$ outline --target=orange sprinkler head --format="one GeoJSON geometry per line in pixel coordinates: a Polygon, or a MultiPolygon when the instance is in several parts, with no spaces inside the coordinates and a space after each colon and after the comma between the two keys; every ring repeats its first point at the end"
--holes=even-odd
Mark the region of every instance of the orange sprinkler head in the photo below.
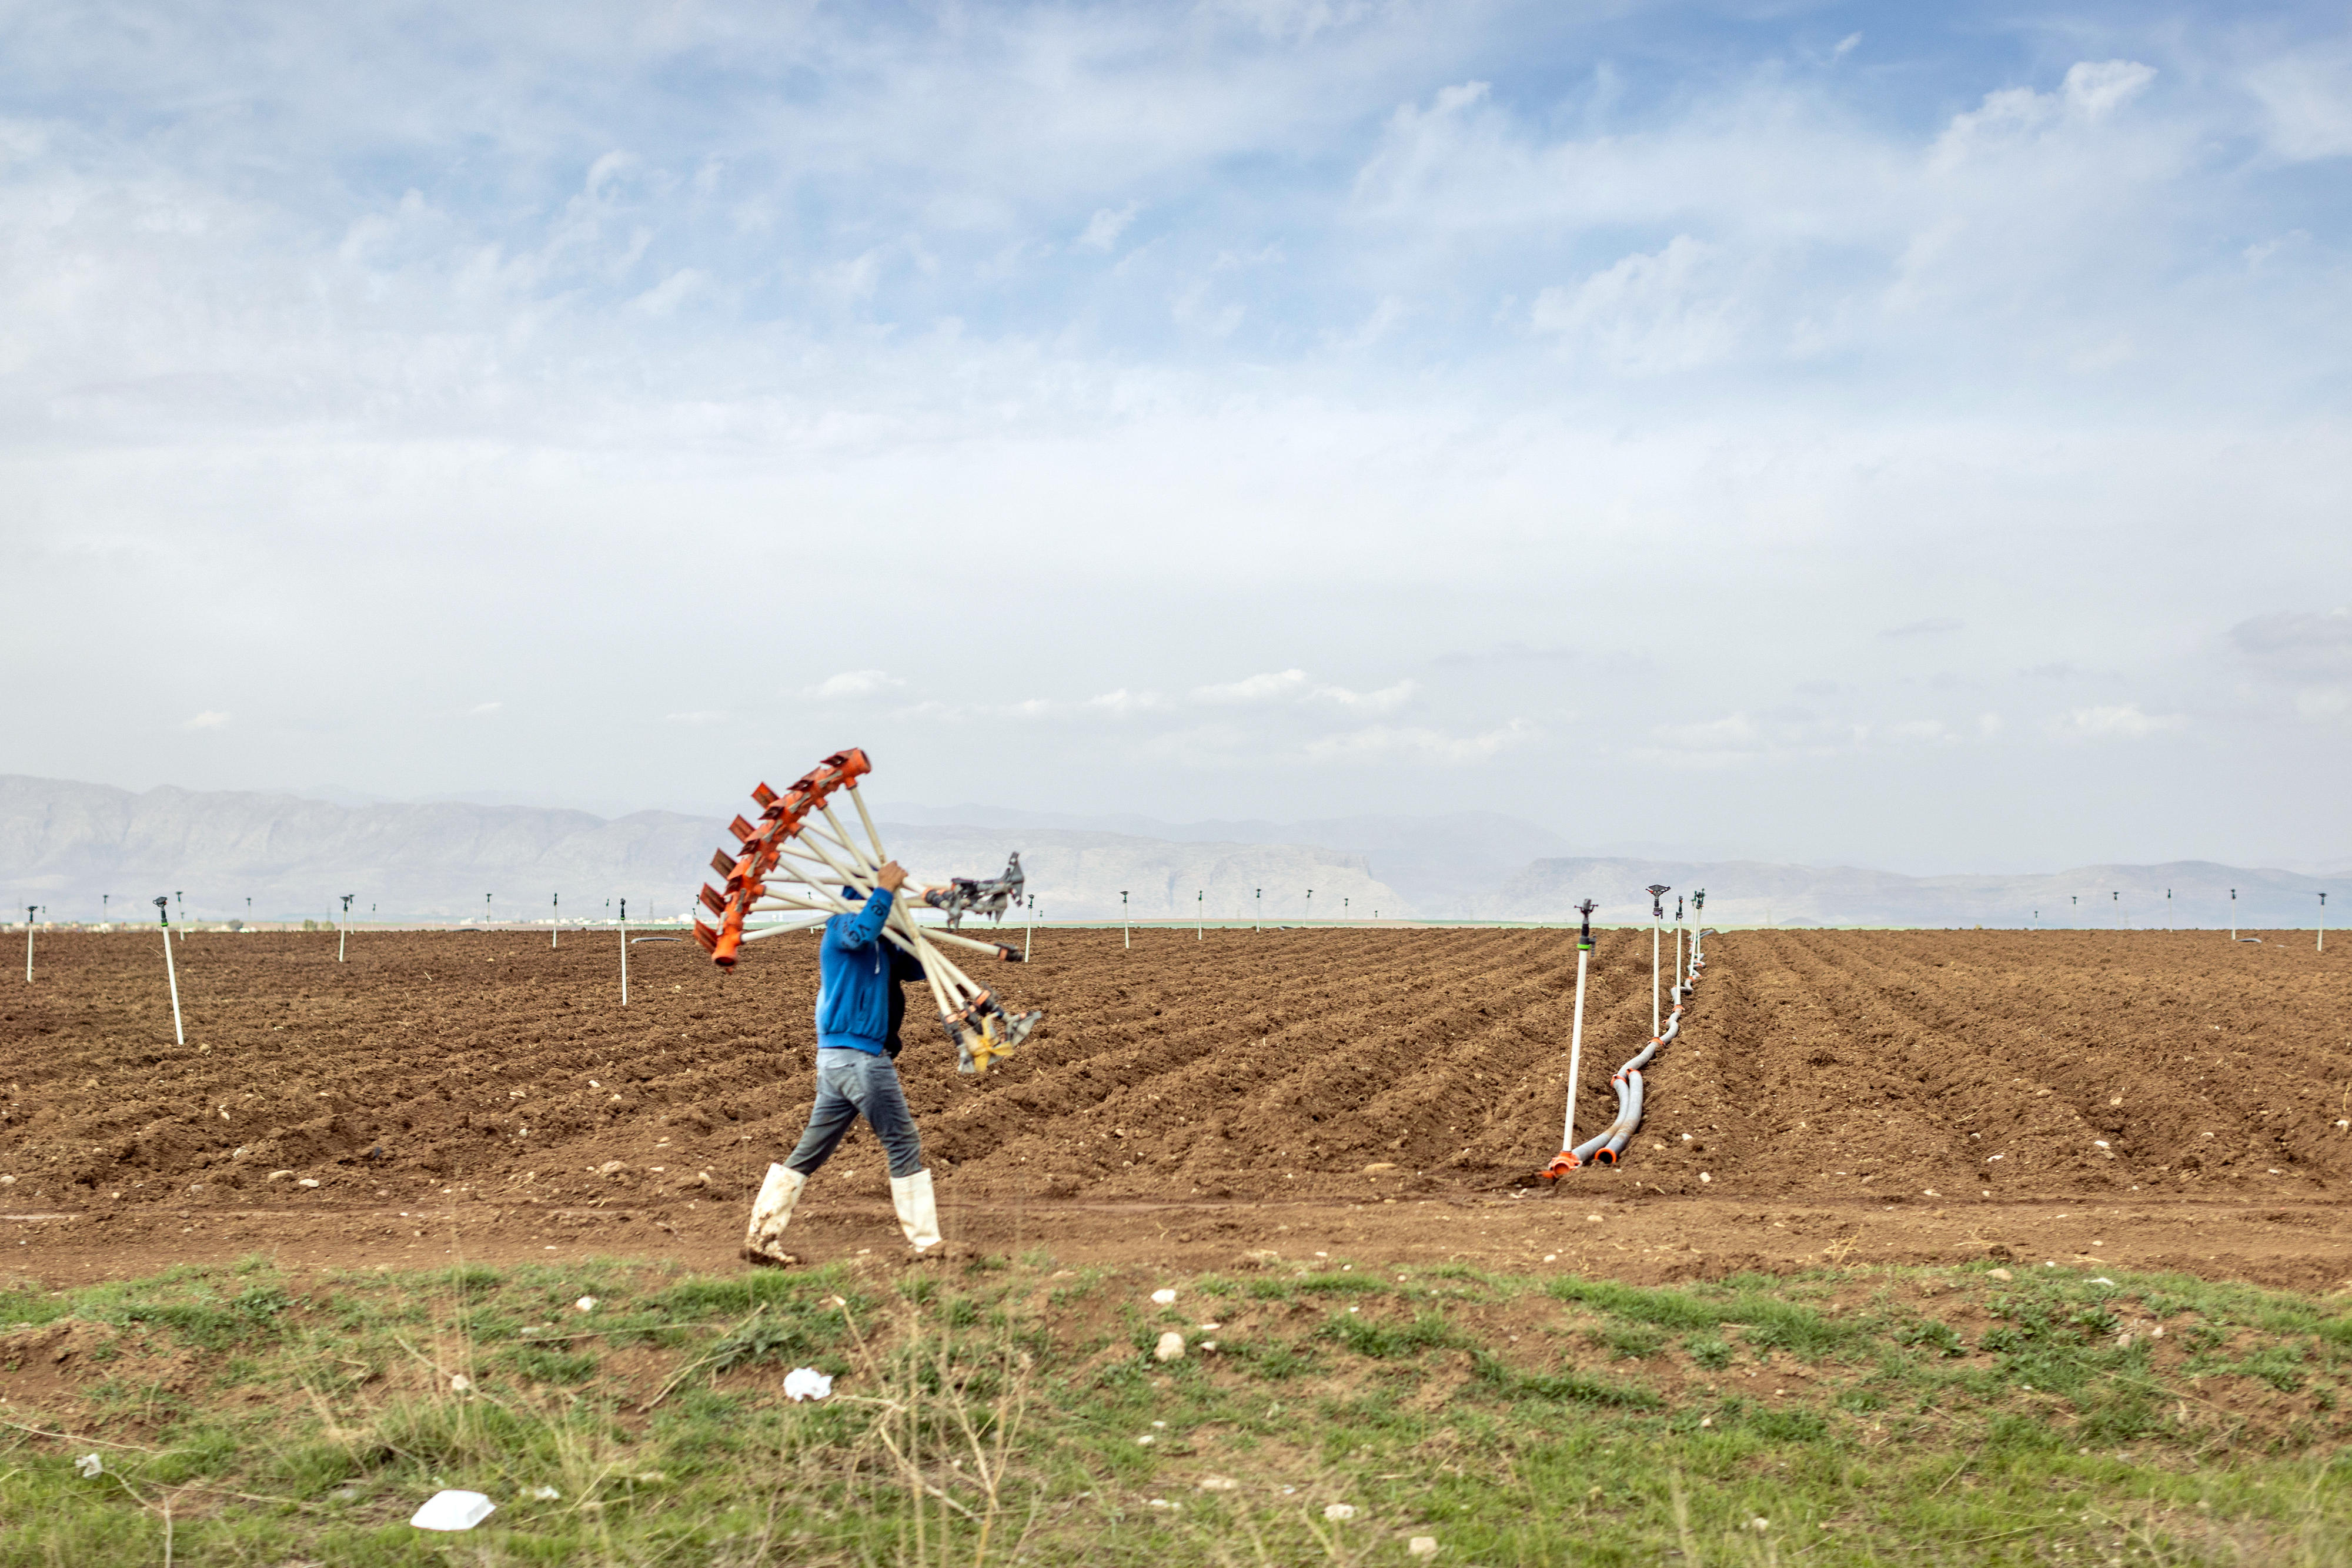
{"type": "Polygon", "coordinates": [[[1538,1174],[1543,1179],[1554,1181],[1580,1167],[1580,1162],[1572,1151],[1564,1150],[1538,1174]]]}

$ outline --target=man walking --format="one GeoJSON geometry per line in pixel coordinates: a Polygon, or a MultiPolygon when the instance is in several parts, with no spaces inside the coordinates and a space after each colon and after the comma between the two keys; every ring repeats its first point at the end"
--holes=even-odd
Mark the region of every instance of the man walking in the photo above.
{"type": "Polygon", "coordinates": [[[816,1096],[807,1127],[786,1162],[770,1166],[754,1205],[741,1254],[752,1265],[786,1268],[800,1260],[782,1247],[783,1233],[806,1182],[831,1155],[860,1114],[887,1151],[894,1206],[901,1228],[918,1257],[936,1256],[940,1241],[931,1174],[922,1166],[920,1144],[894,1066],[904,1005],[899,980],[921,976],[919,966],[897,952],[881,934],[908,873],[893,860],[877,872],[876,890],[856,914],[836,915],[826,921],[820,950],[820,988],[816,1009],[816,1096]]]}

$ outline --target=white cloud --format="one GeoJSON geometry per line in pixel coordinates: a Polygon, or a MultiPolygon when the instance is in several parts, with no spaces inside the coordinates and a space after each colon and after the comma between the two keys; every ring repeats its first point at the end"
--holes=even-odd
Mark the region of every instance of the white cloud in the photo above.
{"type": "Polygon", "coordinates": [[[879,669],[861,669],[839,673],[806,690],[805,695],[819,701],[845,701],[873,697],[906,686],[908,681],[879,669]]]}
{"type": "Polygon", "coordinates": [[[1652,375],[1699,367],[1725,358],[1736,344],[1733,300],[1719,284],[1706,277],[1716,252],[1684,234],[1655,253],[1631,255],[1570,289],[1549,287],[1538,296],[1529,315],[1536,330],[1559,337],[1569,349],[1590,353],[1612,369],[1633,375],[1652,375]]]}
{"type": "Polygon", "coordinates": [[[1292,668],[1277,672],[1259,673],[1234,682],[1194,687],[1189,695],[1193,702],[1213,706],[1243,706],[1278,703],[1322,703],[1355,713],[1383,713],[1391,711],[1411,700],[1420,687],[1409,678],[1375,691],[1359,692],[1340,685],[1318,684],[1303,669],[1292,668]]]}
{"type": "Polygon", "coordinates": [[[1538,733],[1532,725],[1515,717],[1501,727],[1474,735],[1451,735],[1430,728],[1373,726],[1307,740],[1302,750],[1307,758],[1320,761],[1351,761],[1399,757],[1456,767],[1491,760],[1502,752],[1532,740],[1538,733]]]}
{"type": "Polygon", "coordinates": [[[2184,715],[2150,715],[2135,703],[2074,708],[2051,721],[2053,732],[2063,737],[2091,739],[2138,739],[2185,728],[2187,720],[2184,715]]]}
{"type": "Polygon", "coordinates": [[[1416,682],[1407,679],[1375,691],[1359,692],[1335,685],[1318,686],[1308,694],[1310,700],[1328,703],[1350,712],[1382,713],[1392,711],[1411,701],[1420,689],[1416,682]]]}
{"type": "Polygon", "coordinates": [[[193,731],[223,727],[230,722],[232,715],[225,711],[207,710],[199,713],[186,720],[180,726],[181,729],[193,731]]]}
{"type": "Polygon", "coordinates": [[[1295,698],[1308,690],[1311,682],[1306,672],[1296,667],[1283,671],[1254,674],[1235,682],[1195,687],[1191,695],[1195,701],[1214,705],[1260,703],[1295,698]]]}
{"type": "Polygon", "coordinates": [[[1079,247],[1108,252],[1141,211],[1141,203],[1130,200],[1122,208],[1097,208],[1074,243],[1079,247]]]}
{"type": "Polygon", "coordinates": [[[2058,91],[2042,94],[2030,88],[2011,88],[1987,93],[1978,110],[1957,114],[1937,142],[1931,162],[1947,170],[1984,151],[2017,146],[2057,127],[2096,124],[2146,89],[2157,74],[2151,67],[2127,60],[2078,63],[2070,68],[2058,91]]]}
{"type": "Polygon", "coordinates": [[[711,280],[708,274],[697,268],[686,267],[673,272],[658,284],[637,296],[631,303],[634,308],[655,316],[667,316],[710,287],[711,280]]]}
{"type": "Polygon", "coordinates": [[[1122,687],[1087,699],[1079,706],[1084,709],[1107,714],[1117,719],[1125,719],[1139,714],[1158,710],[1164,706],[1158,695],[1150,692],[1133,692],[1122,687]]]}
{"type": "Polygon", "coordinates": [[[2267,111],[2269,140],[2273,152],[2294,162],[2352,156],[2352,52],[2340,46],[2333,48],[2305,47],[2258,63],[2246,72],[2245,82],[2267,111]]]}

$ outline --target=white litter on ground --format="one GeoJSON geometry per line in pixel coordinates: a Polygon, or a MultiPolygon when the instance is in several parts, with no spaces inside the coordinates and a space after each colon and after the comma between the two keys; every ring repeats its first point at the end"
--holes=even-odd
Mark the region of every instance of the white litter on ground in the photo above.
{"type": "Polygon", "coordinates": [[[833,1379],[828,1375],[823,1375],[809,1367],[800,1367],[788,1374],[783,1384],[783,1391],[786,1396],[795,1402],[823,1399],[829,1396],[833,1379]]]}
{"type": "Polygon", "coordinates": [[[419,1508],[409,1522],[415,1528],[441,1531],[463,1531],[474,1528],[494,1512],[497,1506],[482,1494],[469,1490],[447,1490],[436,1493],[419,1508]]]}
{"type": "Polygon", "coordinates": [[[1154,1303],[1164,1306],[1173,1304],[1177,1298],[1177,1293],[1173,1289],[1165,1288],[1153,1291],[1151,1299],[1154,1303]]]}
{"type": "Polygon", "coordinates": [[[100,1455],[94,1452],[80,1457],[75,1462],[76,1470],[83,1479],[93,1479],[103,1473],[103,1461],[100,1455]]]}

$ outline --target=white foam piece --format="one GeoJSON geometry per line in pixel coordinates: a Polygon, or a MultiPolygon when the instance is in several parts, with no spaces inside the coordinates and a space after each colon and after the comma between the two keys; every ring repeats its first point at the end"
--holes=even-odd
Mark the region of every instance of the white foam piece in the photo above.
{"type": "Polygon", "coordinates": [[[469,1490],[446,1490],[435,1494],[419,1508],[410,1521],[415,1528],[443,1531],[463,1531],[476,1527],[495,1511],[496,1505],[485,1495],[469,1490]]]}

